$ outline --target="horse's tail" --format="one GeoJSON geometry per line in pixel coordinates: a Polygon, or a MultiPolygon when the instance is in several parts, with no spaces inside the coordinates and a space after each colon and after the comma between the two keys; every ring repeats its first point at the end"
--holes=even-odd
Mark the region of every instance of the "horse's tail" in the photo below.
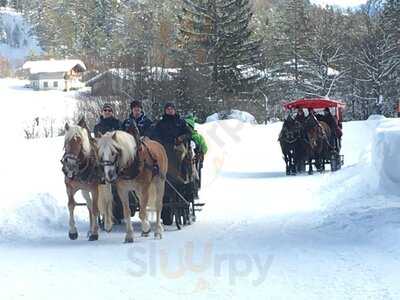
{"type": "Polygon", "coordinates": [[[111,184],[99,184],[98,187],[98,204],[100,215],[103,217],[105,230],[107,231],[111,231],[112,227],[113,209],[113,196],[111,190],[111,184]]]}

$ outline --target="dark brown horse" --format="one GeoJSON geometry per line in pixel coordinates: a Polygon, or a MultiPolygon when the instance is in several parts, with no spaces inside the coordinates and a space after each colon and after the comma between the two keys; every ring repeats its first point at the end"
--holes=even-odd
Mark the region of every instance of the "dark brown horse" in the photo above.
{"type": "Polygon", "coordinates": [[[312,161],[314,159],[317,170],[321,172],[325,170],[325,160],[329,155],[331,147],[329,140],[331,133],[330,127],[326,123],[322,121],[318,121],[314,115],[309,115],[305,121],[304,125],[304,129],[306,137],[304,141],[304,153],[308,162],[309,168],[308,174],[313,174],[312,161]]]}
{"type": "Polygon", "coordinates": [[[298,170],[297,165],[298,165],[300,145],[302,137],[302,128],[301,124],[290,117],[287,117],[284,122],[278,139],[280,143],[284,160],[286,165],[286,175],[295,175],[298,170]]]}

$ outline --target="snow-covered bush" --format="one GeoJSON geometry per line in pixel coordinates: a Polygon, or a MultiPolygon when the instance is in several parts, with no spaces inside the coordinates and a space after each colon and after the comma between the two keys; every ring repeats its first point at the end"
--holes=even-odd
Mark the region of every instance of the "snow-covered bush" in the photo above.
{"type": "Polygon", "coordinates": [[[232,110],[215,113],[206,118],[206,122],[212,122],[214,121],[231,119],[239,120],[245,123],[255,124],[257,123],[255,117],[249,113],[244,111],[236,110],[232,109],[232,110]]]}
{"type": "Polygon", "coordinates": [[[57,127],[55,119],[47,117],[45,118],[36,117],[30,122],[26,122],[26,123],[24,127],[25,138],[27,139],[44,138],[50,138],[58,136],[59,136],[61,132],[62,134],[63,128],[59,127],[57,127]]]}

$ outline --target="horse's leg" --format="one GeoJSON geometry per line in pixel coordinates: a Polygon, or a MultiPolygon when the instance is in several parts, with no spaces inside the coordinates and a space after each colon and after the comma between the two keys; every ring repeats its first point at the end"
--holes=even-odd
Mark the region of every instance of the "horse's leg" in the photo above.
{"type": "Polygon", "coordinates": [[[78,233],[75,222],[74,217],[74,211],[75,205],[74,194],[77,192],[72,187],[68,187],[67,185],[68,202],[69,216],[69,238],[72,240],[76,240],[78,237],[78,233]]]}
{"type": "Polygon", "coordinates": [[[108,184],[107,187],[107,191],[106,195],[104,195],[106,203],[105,218],[105,228],[106,232],[110,232],[112,231],[113,223],[113,198],[111,190],[111,185],[108,184]]]}
{"type": "Polygon", "coordinates": [[[81,190],[81,193],[86,202],[87,209],[88,209],[90,225],[88,233],[88,237],[90,235],[90,231],[92,227],[93,221],[92,207],[93,203],[92,202],[92,197],[94,197],[90,195],[89,191],[85,190],[81,190]]]}
{"type": "Polygon", "coordinates": [[[126,227],[126,230],[125,243],[133,243],[134,239],[132,222],[131,221],[131,211],[129,205],[129,186],[124,182],[119,181],[116,185],[117,192],[119,196],[122,203],[123,209],[124,218],[126,227]]]}
{"type": "Polygon", "coordinates": [[[287,153],[284,153],[284,159],[286,167],[286,175],[290,175],[290,169],[289,158],[287,153]]]}
{"type": "Polygon", "coordinates": [[[161,239],[162,237],[163,227],[161,223],[161,214],[163,203],[163,199],[165,187],[165,181],[160,178],[156,178],[156,182],[152,183],[155,184],[156,192],[156,203],[156,226],[154,235],[155,239],[161,239]]]}
{"type": "Polygon", "coordinates": [[[91,192],[92,196],[92,202],[91,209],[90,211],[92,220],[91,221],[91,225],[90,232],[88,240],[90,241],[94,241],[98,240],[99,235],[98,234],[98,230],[99,228],[97,220],[99,215],[98,203],[98,199],[99,195],[97,185],[93,185],[92,188],[91,192]]]}
{"type": "Polygon", "coordinates": [[[309,169],[308,174],[311,175],[313,174],[312,161],[312,157],[311,152],[308,157],[308,161],[309,169]]]}
{"type": "Polygon", "coordinates": [[[141,221],[142,232],[142,236],[147,237],[149,234],[151,230],[151,226],[149,220],[148,222],[147,208],[149,200],[151,184],[147,184],[147,185],[142,187],[140,191],[141,191],[139,198],[140,208],[139,213],[139,217],[141,221]]]}
{"type": "Polygon", "coordinates": [[[291,149],[290,155],[291,171],[291,175],[296,175],[296,165],[295,154],[293,149],[291,149]]]}
{"type": "Polygon", "coordinates": [[[113,202],[111,189],[111,185],[110,184],[106,184],[104,185],[102,184],[98,186],[98,193],[99,191],[98,200],[100,210],[100,214],[103,216],[104,226],[104,230],[107,232],[111,232],[113,224],[112,219],[112,202],[113,202]]]}

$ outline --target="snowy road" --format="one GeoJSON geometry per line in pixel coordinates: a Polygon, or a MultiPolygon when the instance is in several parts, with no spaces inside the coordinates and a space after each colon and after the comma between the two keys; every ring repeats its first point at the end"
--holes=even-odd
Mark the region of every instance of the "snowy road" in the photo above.
{"type": "Polygon", "coordinates": [[[81,235],[77,241],[67,240],[67,215],[66,200],[59,160],[62,152],[62,138],[30,141],[18,140],[19,150],[2,150],[1,155],[21,154],[20,166],[30,166],[22,173],[12,170],[12,164],[7,162],[1,178],[3,193],[0,215],[0,282],[2,299],[152,299],[156,298],[169,299],[310,299],[400,299],[400,289],[398,282],[400,263],[399,259],[400,197],[374,186],[374,170],[371,164],[371,143],[379,121],[355,122],[346,123],[343,151],[347,164],[340,172],[290,177],[286,177],[277,139],[281,124],[253,126],[231,121],[203,125],[200,129],[207,137],[211,148],[205,165],[204,182],[201,198],[206,204],[196,223],[177,232],[174,227],[167,227],[162,241],[137,236],[135,243],[131,245],[122,244],[124,235],[123,228],[117,226],[111,234],[102,233],[98,242],[88,243],[84,234],[88,228],[86,212],[80,207],[78,227],[81,235]],[[24,188],[10,179],[10,175],[18,172],[19,182],[27,182],[24,188]]]}

